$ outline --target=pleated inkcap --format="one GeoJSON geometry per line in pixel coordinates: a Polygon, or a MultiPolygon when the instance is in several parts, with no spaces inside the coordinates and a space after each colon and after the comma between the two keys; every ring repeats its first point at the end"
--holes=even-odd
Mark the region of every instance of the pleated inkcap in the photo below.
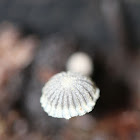
{"type": "Polygon", "coordinates": [[[87,77],[77,73],[69,72],[62,72],[53,76],[45,85],[42,90],[42,95],[40,99],[41,106],[43,107],[44,111],[48,113],[48,115],[53,117],[60,118],[70,119],[71,117],[80,116],[81,116],[91,111],[94,107],[98,98],[99,98],[99,90],[91,80],[87,77]]]}

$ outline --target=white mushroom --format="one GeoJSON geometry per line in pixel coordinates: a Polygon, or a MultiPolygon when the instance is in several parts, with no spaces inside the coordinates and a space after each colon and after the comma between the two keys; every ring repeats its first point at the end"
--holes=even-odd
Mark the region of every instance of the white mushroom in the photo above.
{"type": "Polygon", "coordinates": [[[73,53],[75,54],[71,55],[67,62],[66,67],[67,70],[70,71],[80,73],[83,75],[90,76],[93,72],[93,64],[92,60],[88,54],[81,52],[76,52],[78,53],[73,53]]]}
{"type": "Polygon", "coordinates": [[[81,116],[89,112],[94,108],[96,101],[99,97],[99,90],[92,81],[85,76],[81,75],[77,73],[67,72],[62,72],[53,76],[45,85],[42,90],[42,95],[40,100],[41,104],[42,108],[43,106],[44,111],[48,113],[48,115],[53,117],[60,118],[70,119],[72,117],[77,116],[81,116]]]}

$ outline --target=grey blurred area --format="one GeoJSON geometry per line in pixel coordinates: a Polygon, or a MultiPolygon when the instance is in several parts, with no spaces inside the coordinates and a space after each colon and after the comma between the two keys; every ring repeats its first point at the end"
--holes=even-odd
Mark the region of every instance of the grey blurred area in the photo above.
{"type": "Polygon", "coordinates": [[[18,0],[0,0],[0,140],[82,140],[140,140],[140,134],[140,72],[140,4],[139,0],[58,0],[26,0],[22,1],[18,0]],[[76,52],[83,52],[88,54],[91,58],[94,66],[94,70],[90,78],[93,80],[100,89],[100,97],[95,106],[94,110],[90,113],[81,117],[75,117],[69,120],[52,118],[45,113],[41,107],[40,102],[41,90],[44,85],[53,75],[62,71],[66,71],[66,65],[69,57],[76,52]]]}
{"type": "MultiPolygon", "coordinates": [[[[108,32],[105,21],[104,16],[102,12],[102,4],[105,2],[110,3],[110,7],[111,7],[111,3],[115,2],[115,0],[86,0],[88,1],[82,0],[71,1],[67,0],[58,0],[60,1],[55,0],[49,1],[51,0],[34,0],[36,1],[31,0],[27,1],[27,0],[22,1],[14,0],[1,0],[0,3],[0,19],[1,21],[6,20],[8,20],[14,22],[19,25],[29,29],[32,31],[40,33],[42,35],[46,35],[55,32],[73,32],[79,37],[81,37],[86,40],[96,41],[101,42],[99,41],[104,42],[110,38],[109,36],[108,38],[108,32]]],[[[139,15],[140,9],[140,5],[138,0],[123,0],[119,2],[121,2],[122,10],[125,12],[121,13],[126,15],[124,16],[128,19],[125,21],[133,33],[132,37],[136,39],[139,43],[140,42],[139,38],[140,34],[139,33],[140,29],[139,24],[140,24],[139,15]]]]}

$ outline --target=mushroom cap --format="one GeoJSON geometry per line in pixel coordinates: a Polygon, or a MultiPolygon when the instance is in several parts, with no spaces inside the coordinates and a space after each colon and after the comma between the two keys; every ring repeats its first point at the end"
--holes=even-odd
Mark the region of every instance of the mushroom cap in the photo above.
{"type": "Polygon", "coordinates": [[[85,76],[82,75],[77,73],[69,72],[62,72],[53,76],[45,85],[42,90],[42,95],[40,99],[41,106],[43,107],[44,111],[48,113],[48,115],[53,117],[60,118],[70,119],[71,117],[80,116],[81,116],[89,112],[94,108],[96,101],[99,97],[99,90],[91,80],[85,76]]]}
{"type": "Polygon", "coordinates": [[[66,65],[66,69],[69,71],[80,73],[84,75],[89,76],[93,73],[93,63],[91,57],[87,54],[83,52],[77,52],[73,54],[72,54],[69,58],[66,65]]]}

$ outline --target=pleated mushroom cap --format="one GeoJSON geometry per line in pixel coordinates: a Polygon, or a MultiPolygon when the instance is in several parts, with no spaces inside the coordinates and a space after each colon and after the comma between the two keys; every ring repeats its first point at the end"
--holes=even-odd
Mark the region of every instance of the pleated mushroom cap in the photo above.
{"type": "Polygon", "coordinates": [[[41,105],[43,107],[44,111],[48,113],[48,115],[53,117],[60,118],[70,119],[71,117],[80,116],[81,116],[89,112],[94,108],[96,101],[99,97],[99,90],[91,80],[85,76],[81,75],[77,73],[67,72],[62,72],[53,76],[45,85],[42,90],[42,95],[40,99],[41,105]]]}

